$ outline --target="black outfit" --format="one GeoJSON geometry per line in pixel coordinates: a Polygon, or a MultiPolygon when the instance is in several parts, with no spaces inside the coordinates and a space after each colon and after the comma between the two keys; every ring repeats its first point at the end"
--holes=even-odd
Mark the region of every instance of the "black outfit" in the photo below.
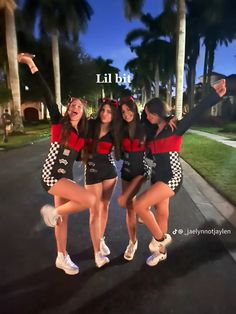
{"type": "Polygon", "coordinates": [[[217,103],[221,99],[212,88],[211,94],[185,116],[182,120],[178,121],[176,129],[173,132],[168,124],[157,136],[152,136],[148,141],[148,146],[152,154],[152,157],[154,164],[152,171],[151,179],[151,183],[153,184],[159,181],[161,181],[168,185],[175,193],[179,190],[182,182],[182,168],[180,163],[179,154],[181,147],[182,140],[182,136],[199,117],[208,109],[217,103]]]}
{"type": "Polygon", "coordinates": [[[89,127],[87,144],[88,148],[88,159],[85,166],[85,184],[88,185],[99,183],[105,180],[111,179],[117,177],[117,171],[113,154],[112,150],[114,141],[111,133],[109,132],[100,138],[99,139],[94,153],[93,150],[93,144],[95,124],[95,120],[89,120],[89,127]]]}
{"type": "MultiPolygon", "coordinates": [[[[145,145],[144,140],[142,141],[138,138],[134,138],[132,141],[129,137],[129,136],[128,132],[124,132],[123,137],[121,143],[122,155],[123,163],[121,171],[121,179],[129,182],[136,177],[140,175],[146,178],[148,178],[150,174],[150,168],[147,163],[146,160],[146,149],[145,145]]],[[[138,128],[142,128],[141,124],[138,128]]],[[[137,129],[137,133],[139,133],[138,131],[137,129]]]]}
{"type": "Polygon", "coordinates": [[[62,116],[59,110],[57,105],[54,101],[51,92],[46,83],[38,71],[33,76],[37,82],[39,87],[42,91],[46,106],[49,111],[51,122],[51,145],[46,159],[43,166],[41,178],[42,186],[47,192],[59,179],[64,178],[72,179],[73,175],[72,171],[74,162],[77,158],[80,151],[85,145],[85,137],[78,134],[76,130],[71,125],[71,129],[67,143],[63,143],[61,139],[62,124],[61,123],[62,116]]]}

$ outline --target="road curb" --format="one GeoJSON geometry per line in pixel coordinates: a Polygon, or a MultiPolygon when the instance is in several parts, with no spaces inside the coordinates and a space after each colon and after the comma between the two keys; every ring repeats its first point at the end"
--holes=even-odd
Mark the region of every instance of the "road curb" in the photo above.
{"type": "Polygon", "coordinates": [[[209,184],[187,163],[181,158],[181,161],[184,173],[184,177],[183,186],[196,206],[205,218],[205,219],[209,221],[213,221],[220,227],[224,226],[224,229],[227,229],[231,231],[231,235],[230,240],[224,240],[224,237],[220,237],[220,240],[224,245],[236,263],[236,251],[233,247],[232,243],[235,243],[236,235],[236,207],[229,202],[222,196],[209,184]]]}

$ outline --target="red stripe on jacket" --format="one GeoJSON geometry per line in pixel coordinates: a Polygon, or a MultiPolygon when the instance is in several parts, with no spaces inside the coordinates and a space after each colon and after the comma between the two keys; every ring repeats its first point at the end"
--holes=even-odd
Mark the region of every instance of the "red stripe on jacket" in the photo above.
{"type": "Polygon", "coordinates": [[[130,140],[129,138],[126,138],[122,139],[122,148],[124,152],[134,152],[145,151],[145,145],[140,143],[140,140],[138,139],[130,140]]]}
{"type": "MultiPolygon", "coordinates": [[[[85,143],[85,139],[78,136],[75,132],[71,131],[69,135],[69,139],[66,145],[68,147],[78,152],[84,147],[85,143]]],[[[62,128],[62,125],[60,124],[53,124],[51,127],[51,143],[58,142],[63,145],[65,145],[66,144],[61,142],[60,136],[62,128]]]]}
{"type": "Polygon", "coordinates": [[[182,141],[182,137],[178,135],[172,135],[172,136],[165,138],[156,139],[149,141],[148,146],[153,154],[163,153],[174,152],[172,151],[179,152],[180,152],[182,141]]]}

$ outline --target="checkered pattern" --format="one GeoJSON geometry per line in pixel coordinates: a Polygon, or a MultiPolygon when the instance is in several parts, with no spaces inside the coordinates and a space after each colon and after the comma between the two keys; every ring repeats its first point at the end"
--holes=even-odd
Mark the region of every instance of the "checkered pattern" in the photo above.
{"type": "Polygon", "coordinates": [[[173,176],[168,182],[168,186],[174,191],[175,191],[177,187],[178,187],[182,180],[182,170],[181,165],[179,159],[179,154],[176,152],[171,152],[169,153],[170,161],[170,165],[172,170],[173,176]]]}
{"type": "Polygon", "coordinates": [[[143,161],[144,169],[144,176],[146,179],[150,179],[151,175],[151,168],[148,164],[146,159],[146,155],[144,152],[142,163],[143,161]]]}
{"type": "Polygon", "coordinates": [[[115,165],[116,167],[114,158],[111,152],[109,155],[108,153],[108,159],[111,163],[112,165],[113,163],[114,167],[115,165]]]}
{"type": "Polygon", "coordinates": [[[55,143],[52,143],[50,148],[49,153],[45,162],[43,166],[42,174],[42,178],[48,187],[52,187],[57,181],[57,179],[51,175],[52,170],[58,155],[59,151],[60,144],[57,142],[53,142],[55,143]]]}

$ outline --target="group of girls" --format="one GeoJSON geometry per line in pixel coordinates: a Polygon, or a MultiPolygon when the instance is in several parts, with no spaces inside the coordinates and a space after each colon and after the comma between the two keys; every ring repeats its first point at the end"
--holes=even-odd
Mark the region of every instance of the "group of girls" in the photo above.
{"type": "Polygon", "coordinates": [[[132,260],[137,249],[138,243],[136,232],[136,215],[138,214],[153,236],[149,246],[151,253],[146,262],[150,266],[154,266],[167,257],[166,247],[173,241],[168,233],[169,200],[180,188],[182,181],[182,172],[179,156],[182,135],[202,113],[219,101],[226,91],[225,81],[221,80],[204,100],[180,121],[176,121],[176,126],[174,130],[167,118],[168,112],[163,102],[158,98],[151,99],[145,106],[141,124],[137,107],[132,97],[125,97],[119,102],[109,99],[102,99],[96,118],[92,120],[87,120],[85,114],[85,103],[83,99],[73,98],[69,101],[65,115],[61,115],[49,89],[30,55],[22,53],[18,55],[18,61],[27,65],[40,89],[51,118],[51,145],[42,169],[42,184],[45,190],[54,197],[54,206],[46,205],[42,207],[41,214],[47,226],[54,227],[58,253],[55,266],[72,275],[79,273],[79,267],[71,260],[66,248],[67,244],[67,237],[68,215],[90,208],[90,218],[89,225],[96,266],[100,268],[109,262],[110,248],[106,245],[104,234],[107,226],[109,204],[117,181],[117,174],[115,159],[124,159],[121,171],[122,187],[122,194],[117,198],[120,206],[126,208],[126,221],[129,238],[129,242],[124,254],[125,260],[132,260]],[[83,187],[74,182],[72,171],[74,161],[80,158],[85,164],[85,186],[83,187]],[[151,174],[151,186],[137,197],[138,190],[151,174]],[[146,155],[147,147],[152,154],[153,166],[151,170],[146,161],[146,155]],[[155,209],[155,215],[149,210],[152,205],[155,209]]]}

